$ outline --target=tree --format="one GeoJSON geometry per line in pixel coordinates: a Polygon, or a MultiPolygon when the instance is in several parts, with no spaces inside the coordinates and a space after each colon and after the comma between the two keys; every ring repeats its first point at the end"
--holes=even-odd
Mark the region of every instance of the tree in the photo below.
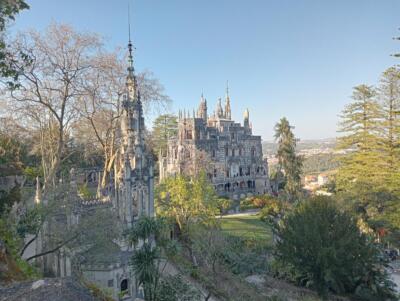
{"type": "Polygon", "coordinates": [[[382,165],[383,159],[378,147],[381,142],[379,136],[379,132],[382,113],[376,99],[376,92],[373,87],[365,85],[360,85],[355,87],[352,95],[353,102],[345,107],[342,113],[339,132],[345,134],[338,138],[338,149],[342,150],[347,153],[340,158],[341,165],[338,171],[337,180],[338,189],[345,189],[356,186],[370,189],[370,185],[374,185],[374,187],[382,186],[383,172],[384,170],[382,165]]]}
{"type": "Polygon", "coordinates": [[[384,158],[383,167],[385,181],[385,185],[391,191],[399,189],[400,181],[399,173],[400,171],[400,70],[396,67],[390,67],[382,75],[378,92],[381,103],[381,107],[383,115],[383,119],[381,127],[382,145],[383,154],[384,158]]]}
{"type": "Polygon", "coordinates": [[[154,120],[152,134],[151,132],[152,143],[154,146],[154,153],[158,155],[160,152],[165,155],[167,150],[167,143],[170,138],[176,137],[178,131],[177,118],[175,115],[168,114],[164,114],[159,116],[154,120]]]}
{"type": "Polygon", "coordinates": [[[0,217],[4,214],[9,212],[14,204],[20,202],[21,200],[21,195],[20,186],[17,184],[8,191],[2,190],[0,188],[0,217]]]}
{"type": "Polygon", "coordinates": [[[285,187],[285,191],[289,194],[289,199],[293,201],[298,195],[301,190],[301,179],[302,161],[302,157],[296,154],[296,139],[292,131],[293,127],[290,125],[288,120],[284,117],[275,126],[275,138],[278,142],[277,156],[279,160],[279,168],[283,169],[285,176],[286,182],[285,187]]]}
{"type": "Polygon", "coordinates": [[[13,43],[12,66],[19,74],[19,89],[8,91],[8,96],[16,113],[23,117],[23,121],[28,128],[32,124],[40,134],[39,141],[45,187],[54,186],[60,166],[65,157],[65,151],[72,125],[77,116],[76,104],[81,95],[81,83],[85,81],[88,70],[95,68],[93,61],[93,55],[101,50],[101,40],[96,34],[78,33],[69,26],[53,24],[47,28],[44,34],[33,31],[21,34],[13,43]],[[29,53],[29,65],[21,59],[21,53],[29,53]]]}
{"type": "Polygon", "coordinates": [[[0,129],[0,176],[4,176],[21,174],[23,170],[24,166],[24,160],[27,154],[26,145],[0,129]]]}
{"type": "Polygon", "coordinates": [[[321,295],[326,296],[329,291],[340,294],[351,293],[356,295],[363,300],[395,300],[393,285],[384,269],[385,263],[381,260],[380,251],[370,238],[360,232],[356,221],[348,212],[340,210],[332,199],[324,197],[316,197],[303,202],[288,215],[284,220],[278,231],[277,254],[279,260],[293,269],[300,283],[314,287],[321,295]]]}
{"type": "MultiPolygon", "coordinates": [[[[400,57],[400,53],[396,53],[394,54],[391,55],[397,58],[399,58],[400,57]]],[[[399,41],[400,39],[400,38],[398,35],[397,37],[393,37],[393,39],[399,41]]]]}
{"type": "MultiPolygon", "coordinates": [[[[8,21],[14,21],[17,14],[21,11],[29,8],[26,2],[22,0],[2,0],[0,7],[0,78],[4,79],[6,83],[10,88],[14,88],[18,87],[18,71],[12,65],[12,57],[6,44],[5,37],[5,32],[8,21]]],[[[26,57],[24,54],[24,60],[26,57]]]]}
{"type": "Polygon", "coordinates": [[[204,172],[197,178],[191,179],[183,175],[179,175],[174,178],[172,177],[167,178],[159,185],[156,197],[157,214],[170,219],[176,223],[182,235],[187,235],[190,231],[191,226],[197,223],[208,223],[212,219],[218,211],[216,194],[214,188],[208,181],[204,172]]]}
{"type": "Polygon", "coordinates": [[[177,225],[179,237],[189,252],[194,266],[198,265],[194,255],[192,247],[192,242],[190,234],[196,224],[209,224],[215,222],[215,215],[218,214],[218,208],[217,197],[214,188],[209,182],[204,171],[199,176],[191,179],[183,175],[179,175],[174,178],[166,178],[159,186],[156,195],[157,214],[170,220],[177,225]]]}
{"type": "MultiPolygon", "coordinates": [[[[168,229],[164,220],[145,216],[141,216],[139,219],[127,233],[128,240],[134,247],[134,252],[131,261],[132,269],[138,282],[138,285],[142,285],[144,290],[144,300],[149,301],[170,300],[178,291],[171,291],[171,283],[167,279],[163,280],[162,278],[165,269],[168,263],[168,256],[172,256],[176,251],[176,246],[173,241],[166,239],[165,230],[168,229]]],[[[174,289],[179,290],[179,288],[174,289]]]]}
{"type": "Polygon", "coordinates": [[[143,245],[139,248],[135,247],[135,250],[131,260],[132,264],[132,268],[139,285],[143,285],[144,291],[144,297],[146,301],[156,301],[157,299],[158,286],[160,281],[161,275],[167,263],[165,262],[162,269],[160,271],[161,257],[161,252],[159,245],[155,245],[153,242],[154,237],[159,237],[161,230],[161,224],[155,219],[147,217],[141,217],[134,225],[130,233],[129,238],[130,242],[136,247],[140,241],[143,245]]]}

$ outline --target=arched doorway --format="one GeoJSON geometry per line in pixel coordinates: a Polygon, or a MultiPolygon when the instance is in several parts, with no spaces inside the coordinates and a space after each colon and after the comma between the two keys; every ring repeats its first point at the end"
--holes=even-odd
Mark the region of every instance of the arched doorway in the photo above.
{"type": "Polygon", "coordinates": [[[121,292],[127,291],[128,289],[128,281],[127,279],[123,279],[121,282],[120,288],[121,292]]]}

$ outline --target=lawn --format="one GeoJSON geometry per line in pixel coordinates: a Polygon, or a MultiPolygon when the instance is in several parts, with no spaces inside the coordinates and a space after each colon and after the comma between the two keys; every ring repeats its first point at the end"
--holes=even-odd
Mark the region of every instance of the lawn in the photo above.
{"type": "Polygon", "coordinates": [[[265,222],[261,221],[257,214],[250,215],[236,215],[226,216],[222,217],[221,221],[221,225],[222,231],[230,235],[237,236],[250,239],[254,238],[258,240],[264,240],[270,243],[272,242],[272,232],[270,227],[265,222]]]}

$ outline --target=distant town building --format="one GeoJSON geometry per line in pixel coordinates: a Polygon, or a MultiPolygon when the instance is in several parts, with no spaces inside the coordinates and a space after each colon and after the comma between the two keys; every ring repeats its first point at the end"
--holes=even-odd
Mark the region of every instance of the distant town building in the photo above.
{"type": "Polygon", "coordinates": [[[182,173],[188,173],[192,170],[199,170],[201,165],[205,165],[209,177],[219,195],[237,199],[256,194],[263,194],[271,191],[268,174],[268,163],[263,158],[261,137],[252,134],[252,129],[248,109],[244,111],[243,125],[231,120],[231,106],[229,92],[227,87],[224,108],[219,98],[214,114],[208,116],[207,101],[202,94],[198,109],[191,117],[185,112],[180,112],[178,120],[178,135],[168,141],[167,153],[160,153],[159,163],[160,167],[160,179],[182,173]]]}
{"type": "Polygon", "coordinates": [[[324,184],[328,183],[329,179],[327,174],[319,174],[318,177],[318,185],[321,186],[326,185],[324,184]]]}

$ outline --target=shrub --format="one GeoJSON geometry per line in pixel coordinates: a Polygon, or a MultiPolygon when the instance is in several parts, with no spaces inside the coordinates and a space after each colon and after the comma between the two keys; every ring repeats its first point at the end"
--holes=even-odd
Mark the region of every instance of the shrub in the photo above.
{"type": "Polygon", "coordinates": [[[180,274],[173,276],[167,276],[161,280],[159,290],[159,301],[173,301],[177,300],[184,301],[198,301],[202,299],[200,291],[184,280],[180,274]]]}
{"type": "Polygon", "coordinates": [[[273,225],[278,221],[283,218],[283,216],[289,212],[291,208],[291,204],[285,201],[277,199],[271,199],[264,207],[260,212],[260,218],[265,222],[271,225],[273,225]]]}
{"type": "Polygon", "coordinates": [[[349,213],[339,210],[333,200],[325,197],[317,197],[305,201],[286,217],[278,229],[277,256],[278,260],[294,268],[297,274],[297,281],[301,284],[315,288],[319,294],[324,296],[330,291],[336,293],[350,293],[358,295],[364,300],[394,300],[393,282],[389,281],[384,268],[385,266],[379,248],[364,234],[360,232],[356,222],[349,213]]]}

